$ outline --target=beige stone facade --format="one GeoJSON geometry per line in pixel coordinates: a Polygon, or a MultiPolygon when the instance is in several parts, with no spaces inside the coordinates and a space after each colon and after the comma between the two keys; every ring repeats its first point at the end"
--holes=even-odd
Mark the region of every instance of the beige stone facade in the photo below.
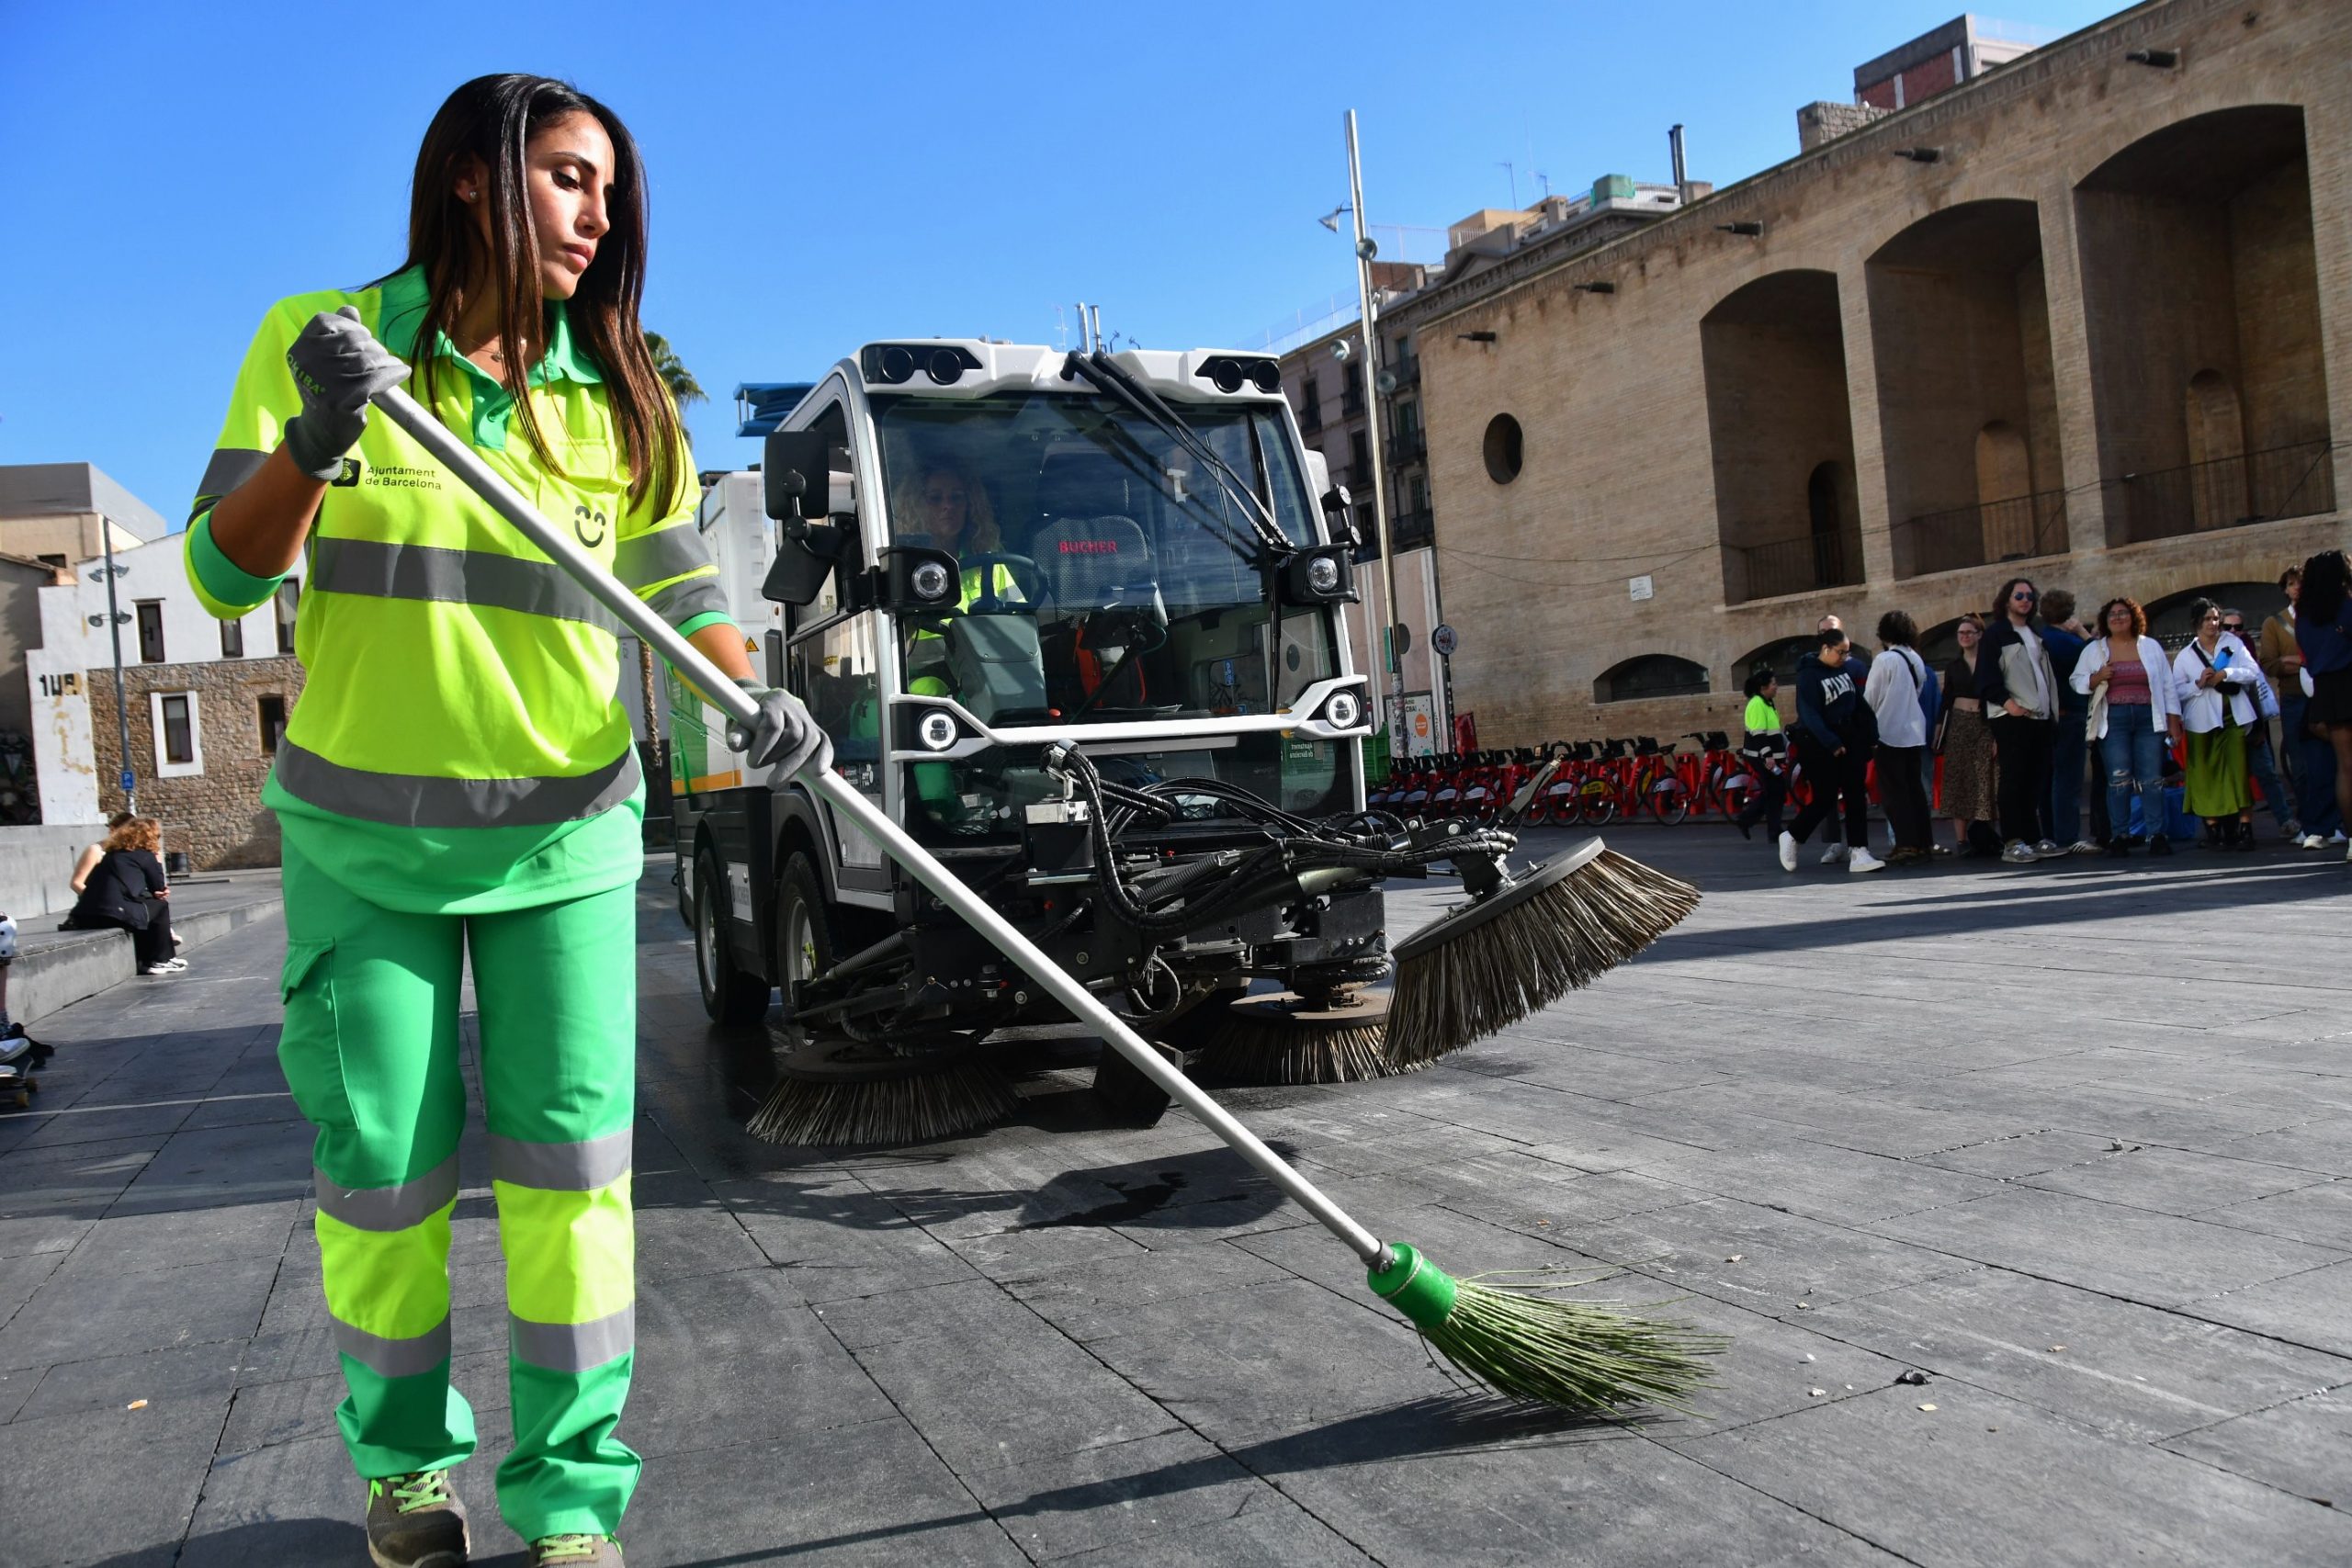
{"type": "MultiPolygon", "coordinates": [[[[289,715],[304,682],[301,666],[289,655],[188,663],[125,665],[124,679],[130,714],[130,768],[138,778],[138,811],[161,822],[166,851],[186,851],[196,871],[279,864],[280,839],[277,818],[259,803],[277,737],[264,735],[264,699],[277,698],[276,716],[289,715]],[[194,764],[158,763],[159,740],[168,746],[157,711],[157,695],[193,696],[194,764]]],[[[101,810],[107,817],[123,809],[113,679],[110,669],[89,671],[87,685],[101,810]]]]}
{"type": "Polygon", "coordinates": [[[1457,707],[1476,713],[1485,745],[1727,728],[1752,661],[1776,661],[1828,611],[1864,629],[1885,609],[1907,609],[1935,641],[2012,574],[2070,589],[2087,604],[2124,592],[2154,608],[2216,585],[2248,602],[2286,564],[2345,541],[2336,436],[2352,432],[2352,7],[2337,0],[2166,0],[2135,8],[1833,141],[1618,241],[1538,272],[1510,267],[1431,286],[1414,309],[1447,617],[1510,636],[1466,636],[1452,667],[1457,707]]]}

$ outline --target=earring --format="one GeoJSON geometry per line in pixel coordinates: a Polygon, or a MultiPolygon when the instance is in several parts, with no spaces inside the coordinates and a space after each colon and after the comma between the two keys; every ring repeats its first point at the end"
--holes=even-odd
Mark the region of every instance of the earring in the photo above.
{"type": "Polygon", "coordinates": [[[476,191],[470,187],[460,191],[461,199],[470,202],[476,199],[476,191]]]}

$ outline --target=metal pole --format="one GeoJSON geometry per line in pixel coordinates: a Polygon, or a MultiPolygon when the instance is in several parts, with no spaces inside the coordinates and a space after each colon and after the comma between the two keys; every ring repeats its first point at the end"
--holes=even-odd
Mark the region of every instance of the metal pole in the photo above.
{"type": "MultiPolygon", "coordinates": [[[[119,772],[135,775],[130,763],[120,627],[121,620],[117,600],[117,570],[111,547],[111,520],[102,514],[99,519],[107,580],[108,628],[112,644],[114,688],[118,712],[119,772]]],[[[135,787],[125,791],[125,810],[136,814],[135,787]]]]}
{"type": "MultiPolygon", "coordinates": [[[[799,775],[807,785],[1024,971],[1063,1006],[1210,1128],[1374,1269],[1393,1267],[1394,1256],[1385,1246],[1152,1049],[1130,1027],[831,768],[813,768],[799,775]]],[[[394,387],[376,395],[376,405],[696,686],[730,718],[729,746],[743,750],[741,728],[756,713],[756,705],[697,649],[560,530],[401,389],[394,387]]]]}
{"type": "Polygon", "coordinates": [[[1387,618],[1379,640],[1385,684],[1381,694],[1384,720],[1390,728],[1391,767],[1400,742],[1408,748],[1402,703],[1401,660],[1395,645],[1394,627],[1400,623],[1386,512],[1380,410],[1376,328],[1361,176],[1355,112],[1350,108],[1344,118],[1361,309],[1360,321],[1363,372],[1367,391],[1367,447],[1371,468],[1374,534],[1381,563],[1384,606],[1387,618]]]}

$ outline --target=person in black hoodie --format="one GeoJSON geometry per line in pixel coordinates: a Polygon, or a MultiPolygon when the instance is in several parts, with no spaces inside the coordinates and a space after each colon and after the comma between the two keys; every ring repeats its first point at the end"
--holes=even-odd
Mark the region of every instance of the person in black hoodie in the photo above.
{"type": "Polygon", "coordinates": [[[107,839],[105,854],[87,877],[79,899],[64,924],[65,929],[124,929],[132,935],[136,967],[141,975],[158,976],[177,973],[187,965],[173,954],[174,942],[168,910],[169,886],[158,856],[161,826],[153,819],[134,817],[122,824],[107,839]]]}
{"type": "Polygon", "coordinates": [[[1848,640],[1843,630],[1831,626],[1817,633],[1817,649],[1800,660],[1796,672],[1798,724],[1792,734],[1796,758],[1813,784],[1813,797],[1779,839],[1780,858],[1785,870],[1795,870],[1798,849],[1815,827],[1841,810],[1849,873],[1876,872],[1885,864],[1868,850],[1867,765],[1877,736],[1873,716],[1861,693],[1861,680],[1848,666],[1848,640]]]}

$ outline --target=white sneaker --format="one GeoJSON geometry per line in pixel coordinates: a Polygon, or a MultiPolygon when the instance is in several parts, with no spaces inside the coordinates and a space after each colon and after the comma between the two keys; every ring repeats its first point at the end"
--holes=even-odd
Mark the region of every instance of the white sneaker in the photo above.
{"type": "Polygon", "coordinates": [[[2102,852],[2103,846],[2088,840],[2081,840],[2073,844],[2068,852],[2076,855],[2096,855],[2102,852]]]}
{"type": "Polygon", "coordinates": [[[1825,865],[1841,863],[1847,859],[1849,852],[1847,846],[1841,842],[1833,841],[1826,847],[1818,863],[1825,865]]]}
{"type": "Polygon", "coordinates": [[[1792,834],[1784,830],[1779,835],[1778,841],[1779,861],[1784,871],[1792,873],[1797,869],[1798,845],[1792,834]]]}
{"type": "Polygon", "coordinates": [[[2300,840],[2299,847],[2307,851],[2321,850],[2326,846],[2326,840],[2318,833],[2306,833],[2300,840]]]}
{"type": "Polygon", "coordinates": [[[141,972],[147,976],[165,976],[176,974],[180,971],[167,962],[158,962],[149,965],[141,972]]]}
{"type": "Polygon", "coordinates": [[[1884,868],[1886,863],[1870,852],[1867,849],[1857,849],[1851,852],[1848,862],[1849,874],[1860,874],[1876,872],[1884,868]]]}

